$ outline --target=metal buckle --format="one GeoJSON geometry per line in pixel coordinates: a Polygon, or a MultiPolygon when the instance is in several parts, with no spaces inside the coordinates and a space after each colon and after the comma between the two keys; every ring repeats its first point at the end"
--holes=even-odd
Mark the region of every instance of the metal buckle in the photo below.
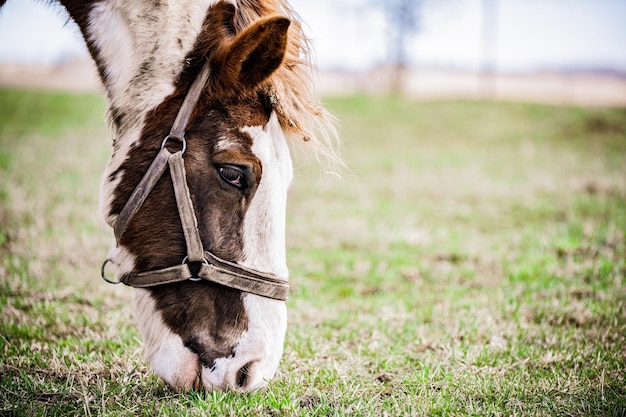
{"type": "MultiPolygon", "coordinates": [[[[200,277],[189,277],[188,280],[193,282],[197,282],[202,281],[202,278],[200,277]]],[[[181,264],[184,265],[186,264],[188,260],[188,255],[187,257],[186,255],[181,264]]],[[[209,262],[208,262],[207,258],[204,258],[203,261],[204,264],[208,266],[209,266],[209,262]]]]}
{"type": "Polygon", "coordinates": [[[111,256],[105,259],[106,260],[102,263],[101,270],[101,276],[105,282],[112,284],[119,284],[122,282],[120,281],[114,281],[110,279],[106,276],[106,272],[105,269],[107,264],[112,261],[112,260],[111,256]]]}
{"type": "Polygon", "coordinates": [[[186,139],[184,136],[180,138],[176,136],[172,136],[171,134],[168,134],[163,141],[160,149],[164,149],[169,139],[175,140],[181,143],[181,153],[184,154],[186,150],[187,145],[186,144],[186,139]]]}

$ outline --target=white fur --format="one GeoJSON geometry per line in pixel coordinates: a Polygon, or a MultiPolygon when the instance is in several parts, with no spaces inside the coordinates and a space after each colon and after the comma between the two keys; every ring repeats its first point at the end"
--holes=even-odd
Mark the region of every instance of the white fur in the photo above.
{"type": "Polygon", "coordinates": [[[126,272],[132,271],[135,269],[136,261],[136,256],[131,253],[124,248],[118,246],[113,249],[110,254],[108,258],[112,265],[115,269],[115,278],[118,282],[122,275],[126,272]]]}
{"type": "Polygon", "coordinates": [[[111,173],[115,172],[124,161],[132,144],[138,140],[141,132],[141,122],[136,125],[127,127],[129,128],[125,131],[120,130],[120,135],[115,131],[112,133],[115,135],[118,146],[117,150],[111,155],[102,177],[100,192],[100,199],[99,203],[100,212],[104,220],[109,226],[113,228],[117,219],[117,215],[110,215],[110,208],[115,195],[114,191],[122,178],[119,174],[115,180],[110,180],[111,173]]]}
{"type": "Polygon", "coordinates": [[[266,127],[247,127],[242,130],[253,138],[252,152],[260,159],[262,166],[262,177],[253,199],[245,215],[243,231],[244,248],[244,258],[243,263],[247,266],[257,269],[272,272],[283,278],[287,279],[288,271],[286,263],[285,240],[285,226],[287,193],[293,177],[293,167],[286,139],[281,129],[277,116],[273,113],[266,127]]]}
{"type": "Polygon", "coordinates": [[[184,58],[193,46],[200,31],[209,6],[217,0],[173,0],[160,2],[157,10],[154,1],[148,0],[131,1],[121,0],[109,0],[96,4],[90,14],[88,36],[98,48],[100,59],[104,60],[106,77],[105,85],[111,105],[121,108],[135,110],[140,114],[160,103],[165,96],[173,91],[173,82],[182,68],[184,58]]]}
{"type": "Polygon", "coordinates": [[[134,306],[135,316],[142,335],[145,348],[145,356],[150,362],[156,373],[171,386],[185,391],[195,386],[197,377],[200,372],[201,366],[197,355],[185,348],[182,339],[171,331],[164,323],[156,309],[155,303],[147,290],[141,289],[135,289],[134,306]]]}
{"type": "Polygon", "coordinates": [[[224,136],[219,138],[216,144],[215,148],[215,152],[219,152],[224,151],[230,149],[237,148],[238,144],[230,138],[226,136],[224,136]]]}
{"type": "MultiPolygon", "coordinates": [[[[248,267],[273,273],[287,280],[288,275],[285,246],[285,224],[287,192],[293,176],[292,162],[286,140],[282,132],[276,115],[273,113],[266,127],[247,127],[242,130],[253,138],[252,151],[262,164],[262,175],[261,180],[244,218],[243,237],[243,246],[244,258],[242,264],[248,267]]],[[[284,338],[287,326],[286,303],[246,293],[244,300],[244,305],[248,315],[249,325],[248,330],[240,339],[233,357],[218,359],[214,370],[203,369],[202,378],[204,386],[221,389],[237,387],[237,373],[245,364],[250,364],[246,384],[238,389],[244,391],[255,389],[265,385],[276,373],[283,350],[284,338]]]]}

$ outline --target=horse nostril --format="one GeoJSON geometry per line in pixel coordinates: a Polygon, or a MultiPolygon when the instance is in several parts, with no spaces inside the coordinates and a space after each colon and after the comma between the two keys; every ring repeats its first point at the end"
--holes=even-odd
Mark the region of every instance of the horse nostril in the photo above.
{"type": "Polygon", "coordinates": [[[236,382],[238,387],[241,388],[245,385],[248,379],[250,368],[252,364],[252,362],[247,362],[243,367],[238,370],[236,377],[236,382]]]}

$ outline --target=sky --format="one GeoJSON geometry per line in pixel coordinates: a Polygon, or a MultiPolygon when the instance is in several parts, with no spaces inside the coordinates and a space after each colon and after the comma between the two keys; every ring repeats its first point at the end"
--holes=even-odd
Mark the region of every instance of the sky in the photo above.
{"type": "MultiPolygon", "coordinates": [[[[501,71],[519,71],[549,69],[598,68],[626,71],[626,0],[497,0],[497,30],[488,39],[486,48],[482,41],[482,0],[423,0],[420,29],[410,40],[407,48],[410,61],[413,65],[479,69],[484,56],[495,56],[496,68],[501,71]]],[[[387,29],[384,14],[375,8],[366,6],[368,0],[291,0],[291,4],[304,21],[305,32],[312,39],[318,65],[323,70],[365,70],[385,63],[388,57],[386,39],[387,29]]],[[[58,8],[42,5],[30,0],[9,0],[0,13],[0,62],[57,63],[76,56],[87,56],[76,26],[72,25],[58,8]]]]}

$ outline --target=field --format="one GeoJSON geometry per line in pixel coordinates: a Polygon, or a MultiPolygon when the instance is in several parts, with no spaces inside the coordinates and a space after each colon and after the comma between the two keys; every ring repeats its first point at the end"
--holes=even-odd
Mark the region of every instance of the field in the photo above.
{"type": "Polygon", "coordinates": [[[298,156],[296,178],[290,195],[287,238],[292,290],[289,301],[290,321],[284,355],[279,372],[268,388],[245,396],[231,393],[173,393],[146,366],[130,306],[132,289],[108,285],[99,278],[99,265],[113,245],[112,233],[98,219],[98,188],[110,144],[103,116],[104,108],[101,97],[4,89],[0,97],[0,415],[179,415],[395,416],[406,415],[626,416],[626,110],[460,101],[418,102],[398,97],[365,97],[328,98],[327,103],[342,121],[343,152],[348,168],[339,177],[326,174],[314,162],[298,156]]]}

